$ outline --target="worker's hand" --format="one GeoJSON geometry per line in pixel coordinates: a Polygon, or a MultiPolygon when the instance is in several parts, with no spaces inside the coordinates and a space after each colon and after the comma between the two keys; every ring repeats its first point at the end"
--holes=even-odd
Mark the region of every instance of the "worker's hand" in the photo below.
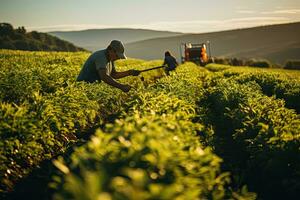
{"type": "Polygon", "coordinates": [[[138,70],[129,70],[130,75],[134,76],[138,76],[141,72],[138,70]]]}
{"type": "Polygon", "coordinates": [[[121,86],[123,87],[119,88],[124,92],[129,92],[129,91],[131,88],[131,86],[126,84],[124,85],[121,86]]]}

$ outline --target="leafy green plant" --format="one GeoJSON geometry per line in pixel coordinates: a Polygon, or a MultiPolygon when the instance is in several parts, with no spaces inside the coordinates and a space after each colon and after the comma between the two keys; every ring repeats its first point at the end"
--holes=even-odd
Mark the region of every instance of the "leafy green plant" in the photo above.
{"type": "MultiPolygon", "coordinates": [[[[261,197],[296,197],[299,186],[299,114],[299,74],[295,71],[238,67],[211,64],[202,69],[192,63],[181,65],[169,76],[164,76],[163,70],[150,71],[142,74],[144,80],[137,77],[127,77],[121,80],[133,86],[133,90],[128,93],[124,93],[105,84],[90,84],[74,81],[88,53],[61,53],[29,52],[0,50],[0,57],[0,131],[1,196],[14,189],[15,184],[29,174],[45,160],[54,158],[53,164],[58,168],[50,184],[55,193],[54,199],[192,199],[256,199],[256,194],[247,191],[247,186],[261,197]],[[84,143],[69,156],[65,153],[68,147],[78,144],[84,143]],[[56,158],[61,153],[65,158],[56,158]],[[275,192],[268,192],[275,188],[275,192]]],[[[130,59],[116,62],[117,70],[143,69],[161,65],[162,60],[150,61],[130,59]]]]}

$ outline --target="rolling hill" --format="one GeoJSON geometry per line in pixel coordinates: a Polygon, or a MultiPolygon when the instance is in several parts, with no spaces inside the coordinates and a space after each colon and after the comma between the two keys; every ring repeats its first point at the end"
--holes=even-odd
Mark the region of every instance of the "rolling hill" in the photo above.
{"type": "Polygon", "coordinates": [[[0,23],[0,49],[26,50],[31,51],[67,51],[71,52],[82,51],[86,51],[84,48],[78,47],[67,41],[62,40],[57,37],[50,35],[46,33],[42,33],[35,31],[27,32],[24,27],[19,27],[15,29],[11,24],[7,23],[0,23]]]}
{"type": "Polygon", "coordinates": [[[211,45],[211,50],[212,56],[217,56],[245,58],[264,58],[276,63],[283,63],[289,59],[300,59],[300,22],[296,23],[275,25],[271,25],[251,28],[217,32],[197,34],[185,34],[176,36],[150,39],[126,44],[126,54],[130,57],[145,59],[149,60],[154,59],[163,58],[164,52],[165,50],[169,50],[180,60],[180,44],[185,42],[196,43],[201,43],[209,40],[211,45]]]}
{"type": "Polygon", "coordinates": [[[162,37],[177,36],[182,34],[182,33],[163,31],[159,31],[139,29],[89,29],[91,30],[75,31],[66,31],[48,32],[52,35],[71,42],[77,45],[87,49],[93,51],[104,48],[106,48],[110,41],[114,39],[118,39],[125,43],[135,42],[138,41],[155,38],[162,37]]]}

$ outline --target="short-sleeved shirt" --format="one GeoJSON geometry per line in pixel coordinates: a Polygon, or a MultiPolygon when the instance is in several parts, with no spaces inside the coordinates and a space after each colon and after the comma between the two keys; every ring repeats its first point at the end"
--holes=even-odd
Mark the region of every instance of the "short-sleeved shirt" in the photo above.
{"type": "Polygon", "coordinates": [[[112,71],[115,69],[114,62],[109,61],[106,56],[106,49],[102,50],[97,51],[90,55],[84,64],[82,68],[78,77],[77,76],[77,81],[85,81],[91,83],[92,83],[98,80],[100,83],[101,79],[99,75],[98,70],[105,69],[107,75],[111,75],[112,71]]]}
{"type": "Polygon", "coordinates": [[[165,56],[164,63],[165,64],[167,64],[169,70],[174,70],[177,66],[178,65],[176,59],[172,56],[165,56]]]}

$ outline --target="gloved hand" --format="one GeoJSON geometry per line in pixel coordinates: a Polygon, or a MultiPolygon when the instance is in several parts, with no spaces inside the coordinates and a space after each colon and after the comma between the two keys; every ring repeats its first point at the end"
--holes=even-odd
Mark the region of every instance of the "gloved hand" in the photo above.
{"type": "Polygon", "coordinates": [[[138,70],[129,70],[130,75],[134,76],[138,76],[141,72],[138,70]]]}

